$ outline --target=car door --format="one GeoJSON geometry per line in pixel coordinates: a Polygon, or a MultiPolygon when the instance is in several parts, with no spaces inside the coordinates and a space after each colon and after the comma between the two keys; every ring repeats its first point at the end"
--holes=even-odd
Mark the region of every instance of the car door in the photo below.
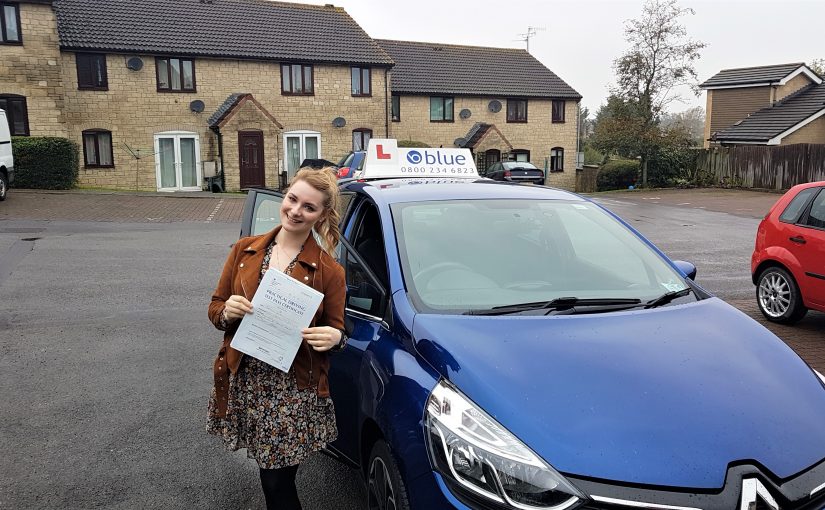
{"type": "Polygon", "coordinates": [[[492,179],[497,180],[503,180],[503,167],[501,163],[494,163],[488,170],[486,176],[492,179]]]}
{"type": "Polygon", "coordinates": [[[280,224],[280,207],[283,200],[283,194],[276,191],[264,189],[252,189],[248,193],[244,207],[242,218],[240,237],[263,234],[271,230],[280,224]]]}
{"type": "Polygon", "coordinates": [[[802,275],[798,282],[804,302],[814,304],[818,307],[825,307],[825,189],[820,189],[817,194],[801,217],[798,223],[792,226],[794,235],[789,237],[788,247],[800,263],[802,270],[802,275]]]}
{"type": "Polygon", "coordinates": [[[359,451],[361,428],[365,415],[374,404],[374,396],[380,393],[381,379],[377,367],[382,365],[373,360],[382,340],[392,335],[387,319],[390,312],[388,287],[386,281],[386,256],[377,208],[367,200],[355,205],[351,220],[341,230],[347,234],[342,240],[339,261],[345,270],[347,290],[345,320],[350,338],[345,349],[332,357],[329,376],[331,392],[335,408],[339,437],[329,448],[356,463],[361,460],[359,451]]]}

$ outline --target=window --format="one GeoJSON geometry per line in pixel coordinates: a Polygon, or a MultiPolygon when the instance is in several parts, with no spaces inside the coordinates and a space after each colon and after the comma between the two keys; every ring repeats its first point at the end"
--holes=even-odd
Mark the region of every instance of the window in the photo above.
{"type": "Polygon", "coordinates": [[[371,72],[370,68],[351,67],[352,93],[353,96],[371,96],[371,72]]]}
{"type": "Polygon", "coordinates": [[[518,162],[530,162],[530,151],[525,149],[513,149],[510,154],[510,160],[518,162]]]}
{"type": "Polygon", "coordinates": [[[507,99],[507,123],[511,122],[514,123],[519,122],[523,123],[527,122],[527,100],[507,99]]]}
{"type": "Polygon", "coordinates": [[[281,68],[282,80],[282,94],[287,95],[314,95],[313,83],[314,73],[312,65],[296,64],[282,64],[281,68]]]}
{"type": "Polygon", "coordinates": [[[817,190],[817,188],[808,188],[799,192],[786,207],[780,216],[778,221],[785,223],[796,223],[804,210],[809,200],[817,190]]]}
{"type": "Polygon", "coordinates": [[[113,167],[112,139],[110,131],[102,130],[87,130],[83,132],[83,143],[85,167],[113,167]]]}
{"type": "Polygon", "coordinates": [[[157,76],[157,87],[158,91],[182,92],[196,92],[196,87],[194,60],[182,58],[160,58],[156,58],[157,76]]]}
{"type": "Polygon", "coordinates": [[[806,222],[807,225],[817,228],[821,228],[825,229],[825,191],[821,191],[812,203],[806,222]]]}
{"type": "Polygon", "coordinates": [[[564,170],[564,149],[560,147],[556,147],[550,150],[550,154],[549,171],[554,172],[559,172],[564,170]]]}
{"type": "Polygon", "coordinates": [[[391,120],[394,122],[400,122],[400,96],[394,95],[391,98],[391,120]]]}
{"type": "Polygon", "coordinates": [[[565,100],[552,100],[552,123],[565,123],[565,100]]]}
{"type": "Polygon", "coordinates": [[[353,151],[363,151],[367,149],[369,141],[372,136],[372,130],[365,128],[361,128],[353,130],[353,144],[352,142],[353,151]]]}
{"type": "Polygon", "coordinates": [[[10,44],[21,44],[22,40],[20,30],[19,6],[16,4],[12,4],[0,2],[0,31],[0,42],[10,44]]]}
{"type": "Polygon", "coordinates": [[[26,100],[24,96],[14,95],[9,94],[5,95],[0,94],[0,109],[3,109],[6,113],[10,129],[11,135],[16,136],[29,136],[29,127],[26,100]]]}
{"type": "Polygon", "coordinates": [[[453,122],[454,118],[454,97],[430,97],[430,122],[453,122]]]}
{"type": "Polygon", "coordinates": [[[106,59],[105,54],[96,54],[76,53],[76,62],[78,82],[78,88],[88,90],[108,90],[108,85],[106,59]]]}

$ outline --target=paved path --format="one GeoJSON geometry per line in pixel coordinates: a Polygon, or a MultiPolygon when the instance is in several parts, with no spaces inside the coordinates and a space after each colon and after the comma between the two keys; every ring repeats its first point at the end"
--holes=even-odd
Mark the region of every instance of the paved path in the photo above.
{"type": "Polygon", "coordinates": [[[7,219],[55,220],[70,221],[96,221],[158,223],[185,221],[234,223],[240,220],[246,196],[241,194],[188,193],[184,194],[79,191],[41,191],[12,189],[0,207],[0,220],[7,219]]]}

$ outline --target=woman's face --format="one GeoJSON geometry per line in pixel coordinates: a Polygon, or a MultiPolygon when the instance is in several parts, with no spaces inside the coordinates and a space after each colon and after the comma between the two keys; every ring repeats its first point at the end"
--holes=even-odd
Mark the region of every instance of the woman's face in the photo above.
{"type": "Polygon", "coordinates": [[[310,185],[305,181],[301,180],[292,184],[285,196],[280,209],[280,220],[284,230],[296,234],[307,234],[324,215],[324,194],[310,185]]]}

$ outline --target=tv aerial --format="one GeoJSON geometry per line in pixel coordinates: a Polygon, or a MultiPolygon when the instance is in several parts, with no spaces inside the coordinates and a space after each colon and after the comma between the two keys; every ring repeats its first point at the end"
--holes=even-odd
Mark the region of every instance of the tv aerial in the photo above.
{"type": "Polygon", "coordinates": [[[545,31],[547,27],[538,27],[528,26],[528,29],[526,33],[518,34],[519,38],[517,41],[522,41],[526,43],[526,48],[529,54],[530,48],[530,38],[536,35],[537,31],[545,31]]]}

